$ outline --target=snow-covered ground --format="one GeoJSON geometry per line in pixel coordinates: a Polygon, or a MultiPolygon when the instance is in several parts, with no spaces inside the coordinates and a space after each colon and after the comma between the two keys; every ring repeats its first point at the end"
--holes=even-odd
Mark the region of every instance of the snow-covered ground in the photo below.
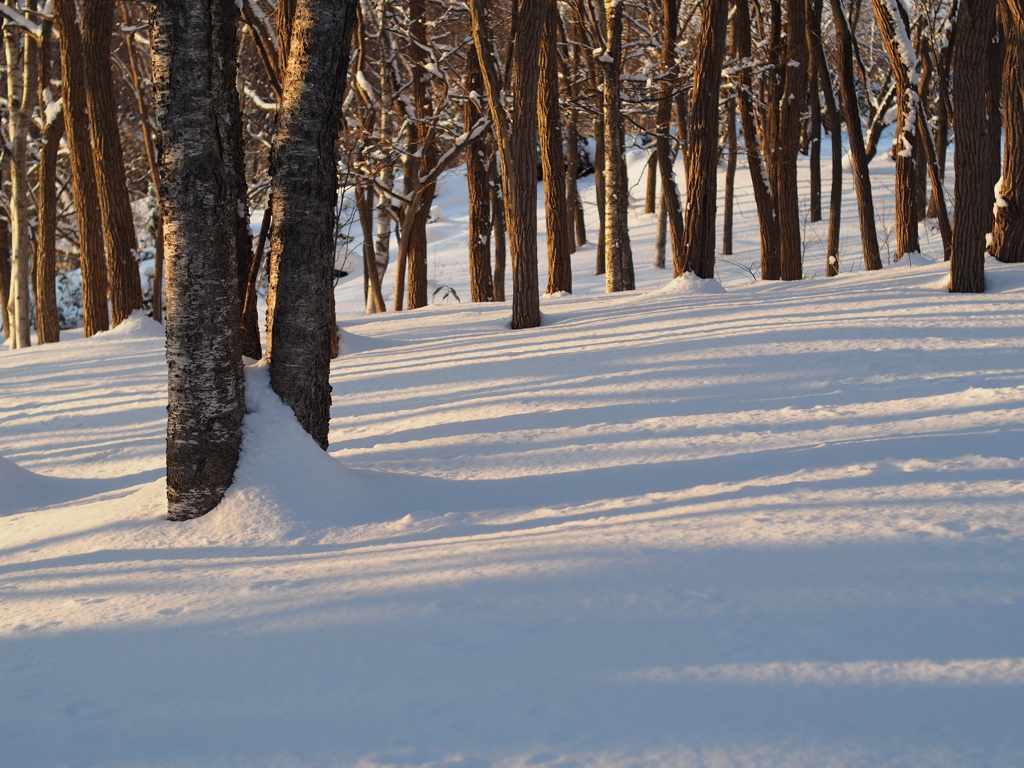
{"type": "MultiPolygon", "coordinates": [[[[343,355],[334,363],[331,452],[315,449],[268,387],[265,367],[249,368],[245,442],[235,485],[220,509],[190,524],[163,521],[164,364],[160,326],[140,316],[105,334],[0,355],[0,764],[14,766],[465,766],[683,766],[734,767],[1022,766],[1024,758],[1024,267],[988,263],[986,295],[949,295],[941,262],[824,279],[817,223],[805,231],[809,281],[753,284],[741,265],[758,257],[747,187],[739,198],[736,265],[721,264],[721,282],[679,279],[649,266],[654,217],[637,216],[634,229],[639,292],[608,296],[592,273],[593,245],[574,257],[577,295],[544,298],[542,328],[512,332],[507,305],[440,304],[413,312],[363,317],[359,275],[338,286],[343,355]]],[[[445,181],[433,230],[432,279],[465,297],[465,199],[457,173],[445,181]]],[[[843,269],[857,266],[856,227],[850,204],[843,269]]],[[[940,256],[937,235],[925,240],[926,257],[940,256]]]]}

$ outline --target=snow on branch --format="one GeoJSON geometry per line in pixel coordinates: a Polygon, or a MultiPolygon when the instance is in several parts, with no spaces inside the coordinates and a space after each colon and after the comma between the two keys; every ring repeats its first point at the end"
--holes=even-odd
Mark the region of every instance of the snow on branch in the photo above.
{"type": "Polygon", "coordinates": [[[10,22],[23,28],[35,37],[41,37],[42,33],[42,26],[30,20],[16,9],[4,4],[0,4],[0,11],[9,18],[10,22]]]}

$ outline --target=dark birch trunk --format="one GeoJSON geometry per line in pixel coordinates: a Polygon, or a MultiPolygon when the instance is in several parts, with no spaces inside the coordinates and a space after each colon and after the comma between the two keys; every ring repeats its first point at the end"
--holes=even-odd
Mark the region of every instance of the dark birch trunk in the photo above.
{"type": "Polygon", "coordinates": [[[225,54],[216,44],[234,33],[238,11],[231,0],[163,0],[152,5],[151,31],[160,153],[161,202],[167,262],[167,302],[166,327],[168,375],[167,484],[169,520],[193,519],[215,508],[232,481],[240,450],[244,397],[238,319],[240,315],[236,259],[233,191],[229,183],[231,160],[222,154],[223,140],[228,129],[219,64],[225,54]]]}
{"type": "Polygon", "coordinates": [[[954,158],[954,227],[950,290],[959,293],[983,292],[985,288],[984,270],[985,236],[991,230],[993,197],[993,187],[985,185],[990,181],[987,162],[991,139],[986,106],[987,64],[990,43],[996,31],[995,0],[976,0],[961,4],[957,20],[953,70],[953,99],[957,136],[954,158]]]}
{"type": "Polygon", "coordinates": [[[704,0],[702,26],[694,76],[690,115],[689,145],[690,168],[687,179],[686,209],[681,249],[674,263],[674,277],[690,271],[700,278],[709,279],[714,278],[717,193],[717,164],[719,153],[719,113],[718,108],[722,63],[725,49],[728,3],[711,0],[704,0]]]}
{"type": "Polygon", "coordinates": [[[295,413],[297,420],[321,447],[327,449],[331,399],[330,370],[331,338],[335,324],[332,307],[335,248],[334,211],[337,199],[337,140],[348,67],[350,37],[355,25],[355,0],[299,0],[292,19],[288,61],[272,156],[273,231],[271,238],[267,344],[272,388],[295,413]]]}
{"type": "Polygon", "coordinates": [[[842,213],[843,161],[841,122],[824,53],[819,43],[816,48],[818,78],[821,92],[824,98],[826,119],[831,139],[832,181],[831,179],[829,218],[826,251],[827,259],[826,276],[836,276],[840,273],[839,248],[840,225],[842,213]]]}

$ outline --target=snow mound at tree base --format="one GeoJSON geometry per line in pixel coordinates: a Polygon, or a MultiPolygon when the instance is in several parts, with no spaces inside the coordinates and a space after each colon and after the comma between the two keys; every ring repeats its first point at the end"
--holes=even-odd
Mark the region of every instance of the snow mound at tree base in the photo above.
{"type": "Polygon", "coordinates": [[[314,544],[345,537],[341,530],[353,526],[380,526],[392,533],[407,526],[411,519],[403,511],[391,512],[374,501],[372,489],[318,446],[299,424],[290,408],[283,403],[270,386],[269,365],[263,360],[246,367],[246,411],[241,455],[232,485],[221,504],[199,523],[205,532],[219,544],[227,546],[260,546],[314,544]]]}
{"type": "Polygon", "coordinates": [[[704,294],[721,294],[726,293],[726,289],[716,279],[703,279],[690,272],[686,272],[679,277],[674,279],[663,287],[652,292],[656,294],[669,293],[704,294]]]}

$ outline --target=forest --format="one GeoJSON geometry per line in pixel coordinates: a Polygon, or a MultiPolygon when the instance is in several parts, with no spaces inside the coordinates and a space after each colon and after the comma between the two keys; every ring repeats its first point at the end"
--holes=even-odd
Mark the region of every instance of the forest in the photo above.
{"type": "Polygon", "coordinates": [[[58,341],[62,322],[56,287],[76,287],[85,337],[117,325],[138,309],[166,324],[171,387],[168,435],[169,515],[188,520],[217,505],[237,464],[243,406],[241,358],[262,358],[259,310],[261,275],[267,297],[265,345],[274,388],[314,439],[326,449],[330,405],[329,366],[338,349],[333,288],[340,251],[361,250],[367,313],[388,311],[384,285],[393,282],[391,311],[428,305],[428,222],[438,178],[464,164],[471,216],[466,245],[472,302],[504,301],[508,269],[513,330],[539,326],[537,181],[542,179],[548,294],[572,291],[571,255],[587,238],[577,180],[594,173],[599,224],[595,266],[610,293],[635,289],[625,150],[639,139],[649,150],[644,209],[659,216],[657,262],[704,279],[715,277],[718,163],[727,156],[721,255],[731,254],[736,157],[742,147],[754,191],[761,242],[760,280],[802,279],[801,198],[808,196],[811,222],[829,216],[826,252],[830,275],[838,274],[844,129],[855,187],[864,269],[882,268],[868,162],[881,151],[895,160],[895,260],[918,253],[921,222],[936,221],[955,292],[983,292],[985,253],[1010,263],[1024,260],[1021,215],[1021,47],[1024,7],[1015,0],[982,3],[876,1],[660,2],[354,2],[159,2],[150,6],[99,0],[59,0],[50,6],[10,1],[4,6],[7,103],[1,274],[4,336],[16,347],[58,341]],[[810,156],[809,187],[797,184],[797,156],[810,156]],[[831,162],[831,190],[822,190],[821,163],[831,162]],[[954,184],[944,178],[954,132],[954,184]],[[830,160],[821,158],[822,135],[832,136],[830,160]],[[250,218],[262,211],[255,238],[250,218]]]}
{"type": "Polygon", "coordinates": [[[930,0],[5,0],[0,176],[0,764],[49,768],[952,768],[1024,765],[1024,245],[1021,241],[1022,0],[930,0]]]}

